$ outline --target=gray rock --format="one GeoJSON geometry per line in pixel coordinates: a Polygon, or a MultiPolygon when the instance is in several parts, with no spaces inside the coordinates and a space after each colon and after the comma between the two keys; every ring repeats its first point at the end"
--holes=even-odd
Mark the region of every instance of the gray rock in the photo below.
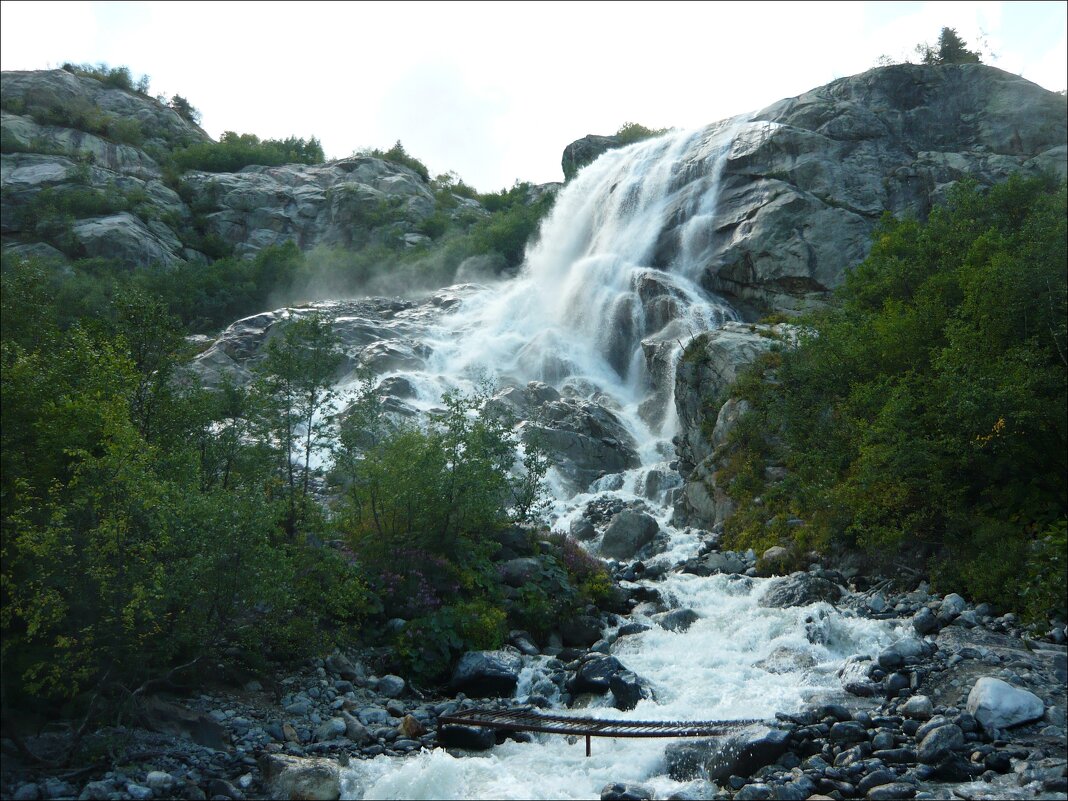
{"type": "Polygon", "coordinates": [[[734,798],[740,801],[765,801],[772,798],[772,787],[762,782],[755,782],[744,786],[735,794],[734,798]]]}
{"type": "Polygon", "coordinates": [[[760,733],[744,733],[720,741],[706,760],[704,766],[710,780],[717,781],[724,779],[731,775],[748,776],[760,768],[773,763],[786,752],[790,737],[789,732],[777,729],[770,729],[760,733]]]}
{"type": "Polygon", "coordinates": [[[967,605],[965,600],[959,595],[955,593],[951,593],[944,598],[939,607],[938,616],[941,620],[952,621],[964,611],[967,605]]]}
{"type": "Polygon", "coordinates": [[[128,783],[124,791],[135,801],[146,801],[153,797],[153,790],[148,787],[134,783],[128,783]]]}
{"type": "Polygon", "coordinates": [[[603,136],[590,134],[569,144],[563,151],[561,166],[566,180],[570,180],[583,167],[593,162],[598,157],[609,150],[624,146],[622,140],[616,136],[603,136]]]}
{"type": "Polygon", "coordinates": [[[690,573],[701,576],[708,576],[720,573],[731,574],[739,574],[744,572],[748,565],[742,554],[730,551],[712,552],[687,562],[682,568],[682,572],[690,573]]]}
{"type": "Polygon", "coordinates": [[[388,674],[380,679],[378,684],[377,691],[379,694],[387,698],[395,698],[403,693],[405,688],[405,682],[403,678],[392,674],[388,674]]]}
{"type": "Polygon", "coordinates": [[[454,670],[450,682],[450,687],[455,691],[461,691],[471,696],[510,696],[515,689],[522,666],[522,659],[517,655],[509,651],[474,651],[465,653],[454,670]]]}
{"type": "Polygon", "coordinates": [[[835,602],[841,597],[842,592],[838,585],[826,579],[804,572],[799,572],[773,582],[758,602],[760,606],[771,608],[783,608],[808,605],[822,601],[835,602]]]}
{"type": "Polygon", "coordinates": [[[920,762],[926,764],[937,764],[947,758],[953,750],[963,748],[965,744],[964,735],[960,728],[954,724],[947,724],[933,729],[924,736],[917,749],[917,757],[920,762]]]}
{"type": "Polygon", "coordinates": [[[1009,728],[1042,718],[1045,711],[1045,705],[1041,699],[1033,693],[1014,686],[1000,679],[984,676],[976,681],[967,699],[967,711],[983,726],[988,730],[1009,728]]]}
{"type": "MultiPolygon", "coordinates": [[[[79,801],[107,801],[116,790],[110,781],[89,781],[83,788],[78,797],[79,801]]],[[[33,785],[34,791],[32,795],[21,797],[26,801],[33,801],[39,797],[36,791],[36,785],[33,785]]],[[[18,790],[12,797],[16,799],[20,798],[18,790]]]]}
{"type": "Polygon", "coordinates": [[[257,761],[268,791],[268,797],[283,799],[303,799],[321,801],[336,801],[340,796],[340,767],[334,760],[323,758],[301,758],[280,754],[263,754],[257,761]]]}
{"type": "Polygon", "coordinates": [[[830,730],[829,735],[832,742],[846,744],[851,743],[864,742],[868,740],[868,735],[866,727],[858,721],[842,721],[833,724],[830,730]]]}
{"type": "Polygon", "coordinates": [[[161,793],[167,792],[171,790],[176,782],[175,778],[167,772],[155,770],[148,773],[145,779],[145,784],[154,791],[161,793]]]}
{"type": "Polygon", "coordinates": [[[489,728],[450,724],[444,724],[439,726],[437,734],[438,741],[442,746],[479,751],[492,749],[496,742],[495,732],[489,728]]]}
{"type": "Polygon", "coordinates": [[[866,797],[872,801],[893,801],[896,799],[911,799],[916,795],[917,789],[914,785],[903,782],[894,782],[877,786],[869,790],[866,797]]]}
{"type": "Polygon", "coordinates": [[[927,651],[922,641],[916,638],[907,637],[894,643],[879,654],[877,660],[880,667],[887,671],[894,670],[909,664],[914,664],[920,660],[927,651]]]}
{"type": "Polygon", "coordinates": [[[315,739],[320,742],[328,741],[336,739],[345,735],[347,730],[347,725],[345,720],[339,717],[335,717],[327,720],[317,727],[315,731],[315,739]]]}
{"type": "Polygon", "coordinates": [[[584,648],[589,647],[601,638],[603,626],[600,619],[591,615],[580,615],[564,620],[560,625],[560,633],[565,646],[584,648]]]}
{"type": "Polygon", "coordinates": [[[901,707],[901,714],[910,718],[925,720],[930,718],[933,713],[933,705],[929,697],[922,695],[914,695],[906,700],[901,707]]]}
{"type": "Polygon", "coordinates": [[[605,786],[600,793],[601,801],[650,801],[654,796],[652,790],[641,785],[625,783],[613,783],[605,786]]]}
{"type": "Polygon", "coordinates": [[[665,750],[665,760],[670,777],[676,781],[687,781],[696,777],[700,774],[707,759],[718,745],[715,739],[697,739],[677,741],[669,743],[665,750]]]}
{"type": "Polygon", "coordinates": [[[579,694],[587,692],[601,693],[609,689],[612,676],[624,672],[625,668],[615,657],[598,655],[590,658],[581,664],[570,683],[570,688],[573,694],[579,694]]]}
{"type": "Polygon", "coordinates": [[[633,438],[613,412],[596,402],[566,397],[542,403],[538,408],[533,422],[528,422],[523,428],[522,435],[525,441],[535,441],[548,453],[561,476],[574,491],[584,491],[603,474],[611,474],[638,467],[640,463],[633,438]]]}
{"type": "MultiPolygon", "coordinates": [[[[19,785],[12,796],[15,801],[37,801],[40,797],[40,789],[37,783],[30,782],[19,785]]],[[[99,784],[107,784],[102,782],[99,784]]]]}
{"type": "Polygon", "coordinates": [[[614,699],[614,706],[618,709],[625,711],[632,709],[642,700],[654,697],[653,693],[647,682],[629,670],[626,670],[609,675],[609,687],[614,699]]]}
{"type": "Polygon", "coordinates": [[[593,524],[585,518],[580,518],[571,522],[570,527],[570,533],[573,538],[580,541],[588,541],[597,537],[597,531],[593,524]]]}
{"type": "Polygon", "coordinates": [[[916,632],[921,636],[935,632],[939,627],[937,618],[930,608],[924,606],[919,609],[913,618],[913,626],[916,632]]]}
{"type": "Polygon", "coordinates": [[[652,618],[658,625],[666,630],[676,632],[683,632],[689,629],[692,624],[701,618],[693,609],[683,608],[653,615],[652,618]]]}
{"type": "Polygon", "coordinates": [[[659,525],[655,519],[645,513],[628,510],[624,510],[613,517],[605,531],[600,547],[601,552],[605,557],[623,560],[634,558],[638,551],[653,540],[659,530],[659,525]]]}

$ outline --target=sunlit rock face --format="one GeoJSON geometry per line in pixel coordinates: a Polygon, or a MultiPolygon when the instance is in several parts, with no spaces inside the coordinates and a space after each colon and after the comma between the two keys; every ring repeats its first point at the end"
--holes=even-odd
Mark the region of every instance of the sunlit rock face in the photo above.
{"type": "MultiPolygon", "coordinates": [[[[739,118],[733,144],[722,168],[714,220],[700,207],[709,183],[707,142],[698,141],[687,156],[677,200],[660,235],[653,265],[664,268],[682,259],[701,262],[703,286],[725,297],[748,318],[770,310],[801,311],[822,302],[849,269],[867,255],[871,233],[882,212],[924,217],[953,184],[968,177],[986,185],[1005,180],[1012,173],[1066,175],[1066,98],[1012,74],[984,65],[925,66],[896,65],[845,78],[739,118]]],[[[587,137],[570,145],[564,156],[589,153],[603,138],[587,137]]]]}

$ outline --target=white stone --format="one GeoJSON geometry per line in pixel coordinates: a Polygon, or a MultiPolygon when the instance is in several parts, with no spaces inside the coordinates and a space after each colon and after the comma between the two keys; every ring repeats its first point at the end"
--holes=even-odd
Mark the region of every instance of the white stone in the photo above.
{"type": "Polygon", "coordinates": [[[976,682],[968,697],[967,710],[987,729],[1003,729],[1040,719],[1044,716],[1045,706],[1042,700],[1033,693],[1016,687],[1002,680],[991,677],[983,677],[976,682]]]}
{"type": "Polygon", "coordinates": [[[933,705],[929,697],[922,695],[917,695],[909,698],[901,708],[901,712],[904,716],[917,719],[929,719],[933,713],[933,705]]]}

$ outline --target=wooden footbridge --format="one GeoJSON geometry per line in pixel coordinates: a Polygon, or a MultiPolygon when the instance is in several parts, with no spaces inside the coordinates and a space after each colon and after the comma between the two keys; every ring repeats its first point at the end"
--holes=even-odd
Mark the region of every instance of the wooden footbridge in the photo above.
{"type": "Polygon", "coordinates": [[[586,756],[591,755],[591,737],[700,737],[721,736],[751,725],[766,723],[759,719],[747,719],[716,721],[643,721],[558,715],[527,709],[490,710],[474,708],[438,717],[438,724],[480,727],[516,732],[520,731],[585,736],[586,756]]]}

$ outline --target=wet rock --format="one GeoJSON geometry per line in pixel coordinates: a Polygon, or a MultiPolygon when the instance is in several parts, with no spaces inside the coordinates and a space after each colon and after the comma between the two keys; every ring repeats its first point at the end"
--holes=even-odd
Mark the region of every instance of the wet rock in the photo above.
{"type": "Polygon", "coordinates": [[[1042,718],[1045,711],[1045,706],[1042,700],[1032,692],[1018,688],[1000,679],[987,676],[977,680],[968,697],[966,710],[987,730],[1008,728],[1042,718]]]}
{"type": "Polygon", "coordinates": [[[624,672],[625,668],[615,657],[597,655],[582,663],[572,679],[569,687],[572,693],[577,694],[588,692],[599,693],[609,690],[612,676],[624,672]]]}
{"type": "Polygon", "coordinates": [[[693,609],[683,608],[653,615],[652,619],[663,629],[674,632],[683,632],[689,629],[691,625],[701,618],[693,609]]]}
{"type": "Polygon", "coordinates": [[[614,706],[618,709],[625,711],[632,709],[642,700],[651,698],[653,694],[651,689],[646,681],[631,671],[626,670],[612,674],[609,678],[609,687],[614,699],[614,706]]]}
{"type": "Polygon", "coordinates": [[[681,572],[702,576],[709,576],[721,573],[730,574],[741,574],[747,569],[748,565],[743,555],[732,551],[724,552],[713,552],[687,561],[681,568],[681,572]]]}
{"type": "Polygon", "coordinates": [[[760,733],[745,733],[726,738],[718,743],[704,763],[708,778],[714,781],[724,779],[731,775],[748,776],[760,768],[773,763],[785,753],[790,739],[790,732],[780,729],[770,729],[760,733]]]}
{"type": "Polygon", "coordinates": [[[628,510],[624,510],[612,518],[606,530],[600,546],[601,553],[606,557],[624,560],[634,558],[641,548],[651,542],[659,531],[659,524],[649,514],[628,510]]]}
{"type": "Polygon", "coordinates": [[[569,528],[570,534],[574,539],[581,541],[589,541],[597,537],[597,531],[592,522],[585,518],[579,518],[572,521],[569,528]]]}
{"type": "Polygon", "coordinates": [[[772,583],[759,602],[759,606],[771,608],[784,608],[809,605],[820,601],[835,602],[839,600],[842,594],[841,589],[832,582],[805,572],[798,572],[772,583]]]}
{"type": "Polygon", "coordinates": [[[833,742],[842,744],[851,743],[864,742],[868,740],[868,735],[866,727],[862,724],[856,721],[846,721],[833,724],[830,731],[830,738],[833,742]]]}
{"type": "Polygon", "coordinates": [[[561,622],[559,631],[565,646],[586,648],[601,639],[603,626],[599,618],[589,615],[579,615],[561,622]]]}
{"type": "Polygon", "coordinates": [[[491,749],[496,743],[495,732],[489,728],[452,724],[443,724],[438,727],[437,735],[439,744],[445,747],[451,747],[479,751],[491,749]]]}
{"type": "Polygon", "coordinates": [[[614,783],[605,786],[601,791],[600,795],[601,801],[649,801],[654,797],[652,790],[641,785],[625,783],[614,783]]]}
{"type": "Polygon", "coordinates": [[[701,773],[704,763],[718,744],[715,739],[699,739],[670,742],[665,751],[665,760],[670,777],[679,782],[687,781],[696,777],[701,773]]]}
{"type": "Polygon", "coordinates": [[[330,759],[313,757],[302,758],[280,754],[265,754],[258,759],[258,765],[268,790],[268,796],[277,799],[298,799],[310,801],[336,801],[340,796],[340,772],[338,763],[330,759]]]}
{"type": "Polygon", "coordinates": [[[509,651],[500,650],[496,651],[473,651],[465,653],[454,670],[450,682],[450,687],[455,691],[461,691],[474,697],[497,696],[509,696],[514,692],[522,666],[522,659],[516,654],[509,651]]]}

